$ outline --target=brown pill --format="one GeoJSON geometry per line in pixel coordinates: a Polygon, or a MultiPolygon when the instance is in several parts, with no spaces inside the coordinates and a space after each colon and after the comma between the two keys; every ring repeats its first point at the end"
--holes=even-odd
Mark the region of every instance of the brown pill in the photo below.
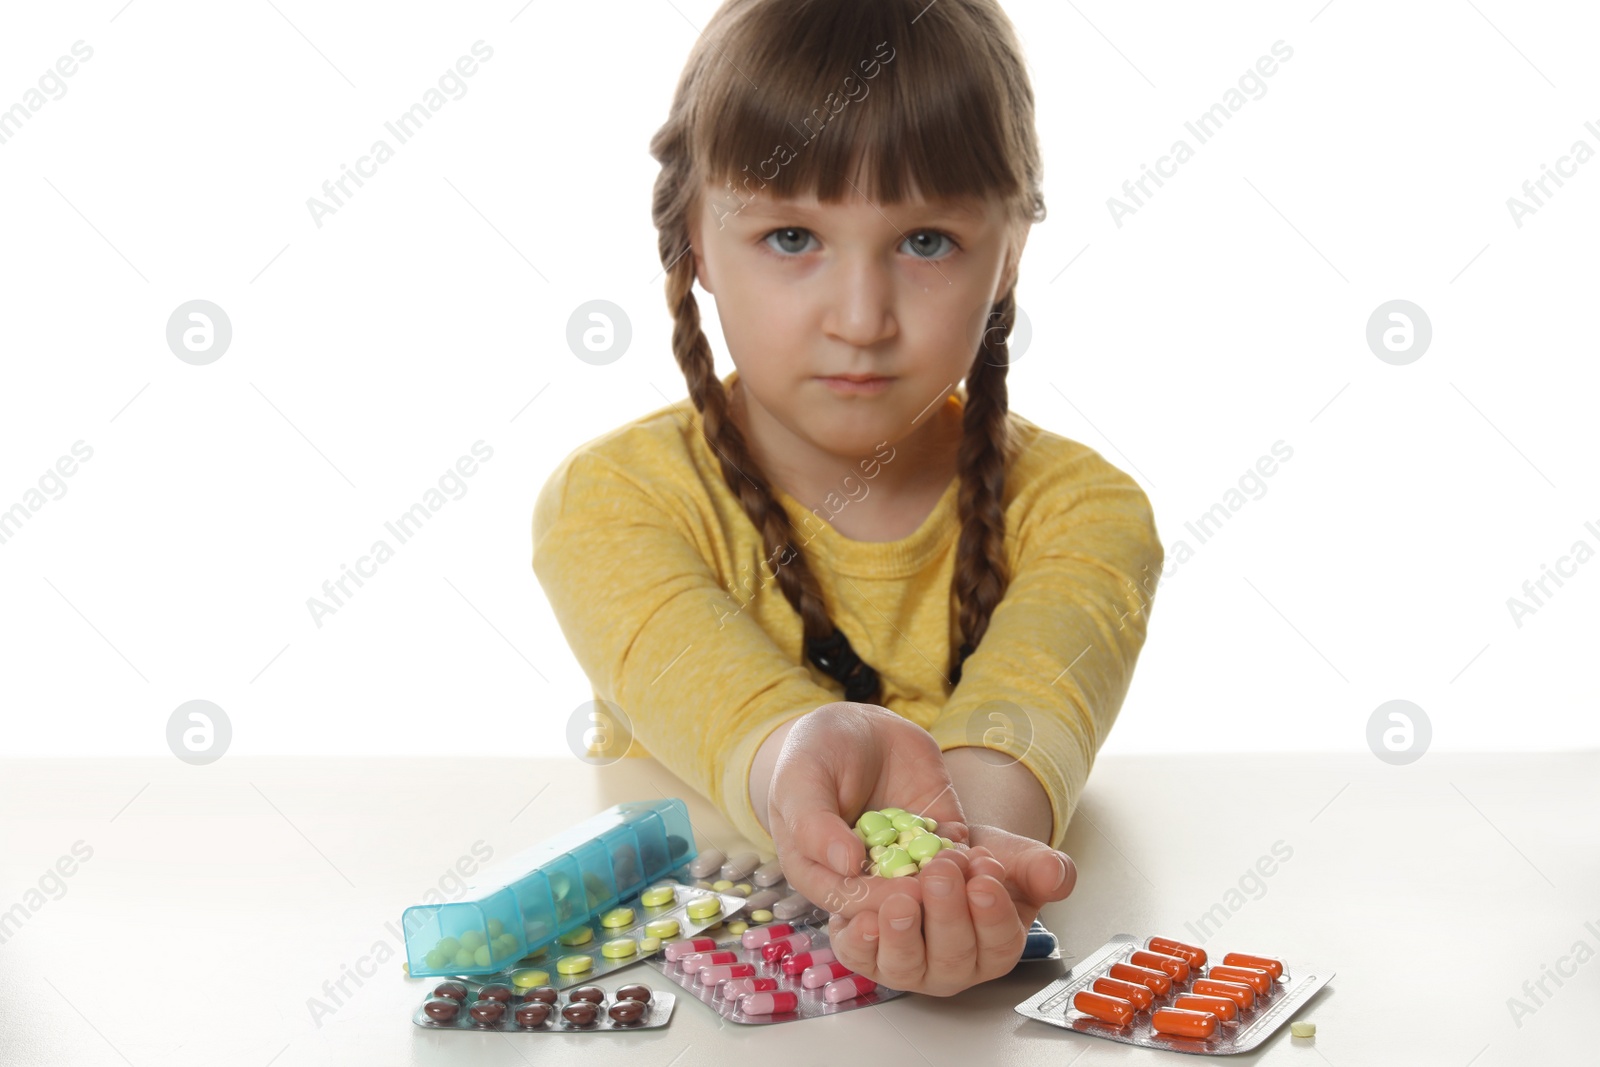
{"type": "Polygon", "coordinates": [[[613,997],[618,1000],[629,1000],[647,1003],[651,1000],[651,992],[648,986],[641,984],[632,984],[617,989],[613,997]]]}
{"type": "Polygon", "coordinates": [[[491,1000],[498,1001],[504,1004],[509,1004],[513,998],[513,992],[510,987],[502,984],[483,985],[478,992],[477,999],[482,1000],[491,1000]]]}
{"type": "Polygon", "coordinates": [[[579,1027],[588,1027],[594,1025],[598,1016],[598,1009],[594,1004],[584,1001],[579,1001],[571,1004],[562,1009],[562,1015],[571,1025],[579,1027]]]}
{"type": "Polygon", "coordinates": [[[558,1002],[559,994],[554,987],[545,985],[532,988],[523,994],[523,1001],[528,1002],[541,1002],[552,1005],[558,1002]]]}
{"type": "Polygon", "coordinates": [[[459,1003],[452,999],[440,997],[427,1000],[424,1004],[424,1010],[428,1017],[438,1022],[448,1022],[455,1018],[459,1010],[459,1003]]]}
{"type": "Polygon", "coordinates": [[[568,992],[568,998],[570,1003],[586,1002],[595,1005],[602,1004],[606,997],[604,990],[598,986],[588,985],[575,988],[568,992]]]}
{"type": "Polygon", "coordinates": [[[609,1017],[619,1025],[634,1025],[640,1023],[648,1009],[646,1004],[635,1000],[618,1000],[609,1010],[609,1017]]]}
{"type": "Polygon", "coordinates": [[[496,1023],[505,1015],[506,1007],[504,1003],[496,1000],[478,1000],[469,1009],[469,1014],[475,1020],[481,1023],[496,1023]]]}
{"type": "Polygon", "coordinates": [[[536,1027],[544,1025],[548,1020],[551,1010],[550,1005],[540,1002],[533,1002],[519,1007],[516,1011],[514,1017],[518,1025],[526,1027],[536,1027]]]}
{"type": "Polygon", "coordinates": [[[437,986],[433,992],[433,996],[447,998],[460,1002],[465,1001],[467,994],[466,987],[460,982],[444,982],[437,986]]]}

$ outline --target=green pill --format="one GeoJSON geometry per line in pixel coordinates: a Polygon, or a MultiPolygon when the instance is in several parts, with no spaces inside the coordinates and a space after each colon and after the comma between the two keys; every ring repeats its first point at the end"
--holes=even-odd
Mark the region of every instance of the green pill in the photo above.
{"type": "Polygon", "coordinates": [[[474,963],[478,966],[488,966],[491,960],[490,949],[486,944],[477,948],[474,952],[473,957],[474,963]]]}
{"type": "Polygon", "coordinates": [[[912,863],[909,853],[904,849],[897,847],[893,847],[886,850],[878,861],[878,866],[881,872],[888,874],[902,867],[912,863]]]}
{"type": "Polygon", "coordinates": [[[437,946],[437,950],[449,958],[453,958],[461,947],[458,939],[451,937],[446,937],[441,939],[437,946]]]}
{"type": "Polygon", "coordinates": [[[461,948],[473,951],[487,944],[487,940],[482,932],[475,930],[468,930],[462,934],[459,940],[461,948]]]}
{"type": "Polygon", "coordinates": [[[453,961],[455,966],[463,968],[473,966],[475,962],[473,950],[462,948],[457,951],[453,961]]]}
{"type": "Polygon", "coordinates": [[[899,833],[891,826],[870,834],[866,839],[866,843],[870,846],[885,846],[893,844],[897,841],[899,833]]]}
{"type": "Polygon", "coordinates": [[[941,841],[935,836],[930,834],[914,839],[907,848],[907,852],[912,860],[919,863],[936,855],[943,847],[941,841]]]}
{"type": "Polygon", "coordinates": [[[920,827],[921,823],[920,817],[903,811],[891,818],[891,824],[897,832],[903,832],[915,826],[920,827]]]}
{"type": "Polygon", "coordinates": [[[905,813],[905,809],[897,807],[889,807],[880,810],[880,814],[884,815],[892,820],[895,816],[905,813]]]}
{"type": "Polygon", "coordinates": [[[428,969],[437,971],[443,968],[447,961],[447,957],[440,949],[436,948],[425,954],[425,964],[428,969]]]}
{"type": "Polygon", "coordinates": [[[892,825],[890,818],[879,811],[868,811],[861,816],[857,823],[857,828],[862,831],[865,835],[869,835],[892,825]]]}
{"type": "Polygon", "coordinates": [[[488,935],[492,938],[499,938],[504,932],[504,926],[500,919],[496,918],[490,918],[487,922],[488,935]]]}

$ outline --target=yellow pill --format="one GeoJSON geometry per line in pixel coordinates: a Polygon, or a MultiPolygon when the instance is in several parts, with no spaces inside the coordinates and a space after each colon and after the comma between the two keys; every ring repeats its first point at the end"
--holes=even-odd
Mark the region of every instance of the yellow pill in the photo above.
{"type": "Polygon", "coordinates": [[[605,942],[602,946],[601,953],[605,958],[624,958],[634,955],[637,950],[637,943],[631,938],[622,938],[605,942]]]}
{"type": "Polygon", "coordinates": [[[626,927],[634,922],[634,910],[627,907],[618,907],[604,914],[600,921],[602,926],[608,928],[615,928],[626,927]]]}
{"type": "Polygon", "coordinates": [[[557,940],[563,945],[571,947],[585,944],[593,939],[593,931],[588,926],[582,926],[559,936],[557,940]]]}
{"type": "Polygon", "coordinates": [[[735,935],[742,935],[749,927],[748,923],[741,921],[735,921],[727,924],[727,929],[730,934],[735,935]]]}
{"type": "Polygon", "coordinates": [[[724,925],[723,921],[720,920],[715,923],[705,928],[701,933],[713,933],[723,929],[724,925]]]}
{"type": "Polygon", "coordinates": [[[680,931],[680,925],[676,919],[665,919],[646,923],[645,930],[646,935],[657,938],[672,938],[677,936],[680,931]]]}
{"type": "Polygon", "coordinates": [[[638,950],[641,955],[649,955],[659,950],[662,943],[660,938],[648,936],[638,940],[638,950]]]}
{"type": "Polygon", "coordinates": [[[529,988],[549,984],[549,975],[548,971],[537,969],[521,969],[511,974],[511,983],[518,988],[529,988]]]}
{"type": "Polygon", "coordinates": [[[748,883],[741,883],[734,886],[731,891],[735,894],[744,897],[748,897],[753,893],[754,889],[753,885],[748,883]]]}
{"type": "Polygon", "coordinates": [[[1316,1030],[1316,1023],[1307,1021],[1295,1021],[1290,1024],[1291,1036],[1299,1038],[1310,1038],[1315,1036],[1316,1030]]]}
{"type": "Polygon", "coordinates": [[[647,890],[640,896],[640,902],[643,906],[650,907],[668,906],[675,902],[675,894],[671,886],[662,886],[647,890]]]}
{"type": "Polygon", "coordinates": [[[707,880],[701,879],[694,882],[695,888],[710,890],[713,883],[707,880]]]}
{"type": "Polygon", "coordinates": [[[758,909],[753,912],[751,918],[758,923],[769,923],[773,921],[774,915],[770,910],[764,909],[758,909]]]}
{"type": "Polygon", "coordinates": [[[702,897],[691,901],[686,908],[686,912],[689,918],[696,920],[707,919],[719,915],[721,911],[721,901],[715,897],[702,897]]]}
{"type": "Polygon", "coordinates": [[[592,957],[587,955],[562,956],[556,963],[556,969],[558,973],[565,975],[582,973],[591,969],[593,965],[592,957]]]}
{"type": "Polygon", "coordinates": [[[715,891],[720,892],[724,892],[732,890],[734,883],[730,880],[723,879],[713,882],[711,888],[715,891]]]}

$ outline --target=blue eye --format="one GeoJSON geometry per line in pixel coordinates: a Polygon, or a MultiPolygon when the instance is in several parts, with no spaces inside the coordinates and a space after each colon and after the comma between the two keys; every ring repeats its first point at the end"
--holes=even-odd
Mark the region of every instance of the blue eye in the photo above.
{"type": "MultiPolygon", "coordinates": [[[[807,251],[807,241],[814,236],[808,229],[795,227],[786,227],[768,233],[763,239],[766,245],[782,258],[791,258],[807,251]],[[774,244],[774,240],[795,243],[798,247],[787,244],[774,244]]],[[[932,238],[932,247],[937,250],[939,241],[945,242],[952,253],[960,247],[950,235],[934,230],[917,230],[907,237],[905,243],[912,246],[911,255],[918,260],[933,261],[950,257],[938,255],[928,249],[930,242],[918,238],[932,238]]]]}

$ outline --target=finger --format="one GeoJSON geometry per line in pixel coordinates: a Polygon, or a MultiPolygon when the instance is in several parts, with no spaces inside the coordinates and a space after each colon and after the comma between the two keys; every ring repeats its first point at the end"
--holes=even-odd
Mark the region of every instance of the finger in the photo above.
{"type": "Polygon", "coordinates": [[[836,918],[830,920],[828,928],[830,946],[839,962],[853,971],[876,981],[877,966],[876,961],[877,937],[876,914],[872,912],[863,912],[852,919],[836,918]]]}
{"type": "Polygon", "coordinates": [[[808,898],[833,912],[852,914],[865,895],[865,888],[856,884],[863,880],[867,852],[862,841],[838,814],[836,808],[819,808],[800,814],[789,823],[790,853],[782,859],[785,873],[793,887],[808,898]]]}
{"type": "MultiPolygon", "coordinates": [[[[971,975],[975,963],[976,935],[968,905],[965,879],[955,861],[937,856],[922,870],[919,878],[923,883],[924,931],[927,975],[952,992],[964,987],[966,979],[971,975]]],[[[937,995],[938,990],[923,990],[937,995]]]]}
{"type": "Polygon", "coordinates": [[[877,929],[879,936],[877,954],[877,967],[881,974],[883,983],[897,989],[920,988],[925,972],[925,951],[921,908],[917,900],[902,892],[889,898],[877,912],[877,929]]]}
{"type": "Polygon", "coordinates": [[[967,882],[967,896],[976,934],[979,973],[985,977],[994,977],[1008,972],[1020,957],[1026,934],[1014,904],[1000,881],[988,875],[981,875],[967,882]]]}
{"type": "Polygon", "coordinates": [[[1022,871],[1015,879],[1032,903],[1038,904],[1065,899],[1074,890],[1076,879],[1076,868],[1069,856],[1054,849],[1043,846],[1028,851],[1022,861],[1022,871]]]}
{"type": "Polygon", "coordinates": [[[988,876],[1004,884],[1007,877],[1006,867],[998,860],[990,856],[981,856],[970,860],[968,874],[968,881],[980,876],[988,876]]]}

